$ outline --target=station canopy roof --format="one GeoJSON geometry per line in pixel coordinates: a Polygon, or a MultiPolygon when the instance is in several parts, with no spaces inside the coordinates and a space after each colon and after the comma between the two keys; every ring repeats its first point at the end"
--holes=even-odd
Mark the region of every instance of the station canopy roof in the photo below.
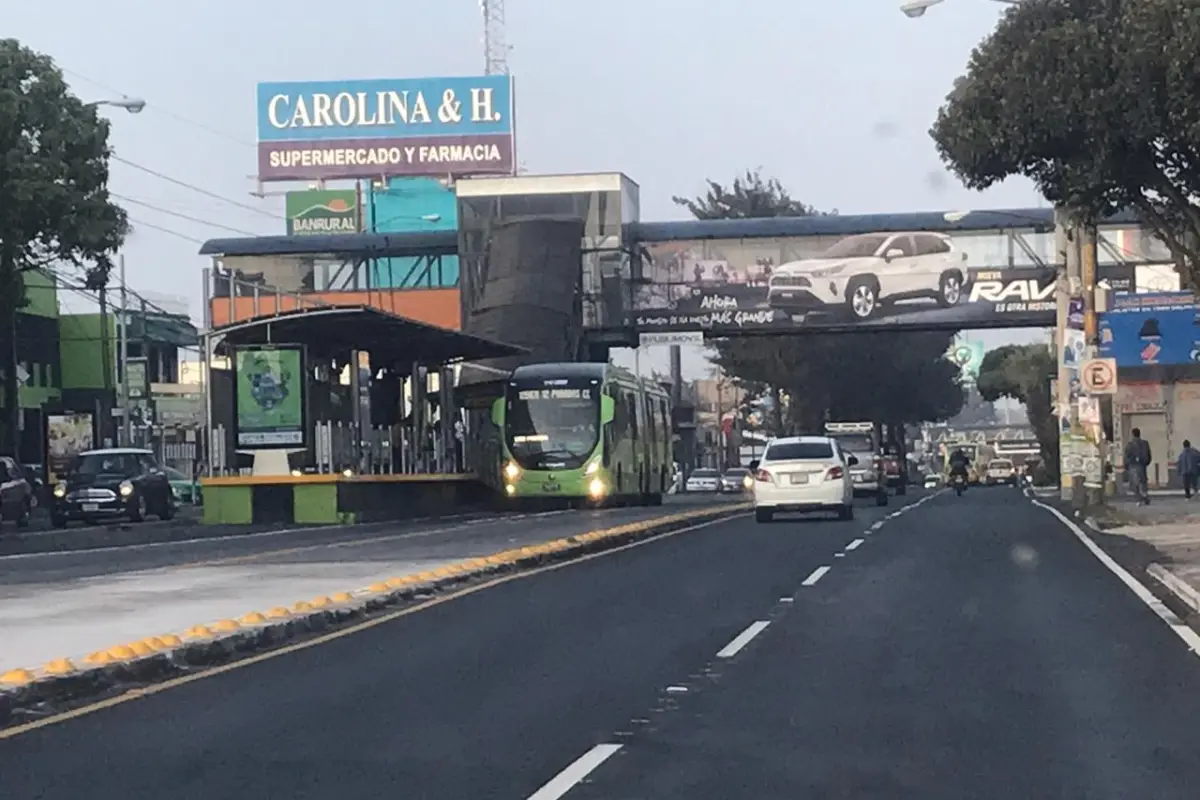
{"type": "Polygon", "coordinates": [[[370,352],[372,367],[390,366],[409,367],[416,361],[428,367],[458,362],[520,355],[528,352],[523,348],[419,322],[367,306],[342,306],[295,310],[225,326],[215,332],[223,337],[222,350],[230,345],[279,344],[301,344],[317,355],[335,357],[352,350],[365,350],[370,352]]]}

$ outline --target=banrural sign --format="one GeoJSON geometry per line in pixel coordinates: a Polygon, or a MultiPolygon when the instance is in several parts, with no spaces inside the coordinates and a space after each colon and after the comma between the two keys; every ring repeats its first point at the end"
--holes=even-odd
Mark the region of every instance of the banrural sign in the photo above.
{"type": "Polygon", "coordinates": [[[357,233],[361,230],[357,191],[350,190],[309,190],[288,192],[284,201],[288,235],[325,235],[357,233]]]}
{"type": "Polygon", "coordinates": [[[512,174],[516,163],[512,80],[510,76],[494,75],[474,77],[310,82],[262,83],[257,88],[259,179],[263,181],[492,174],[512,174]]]}

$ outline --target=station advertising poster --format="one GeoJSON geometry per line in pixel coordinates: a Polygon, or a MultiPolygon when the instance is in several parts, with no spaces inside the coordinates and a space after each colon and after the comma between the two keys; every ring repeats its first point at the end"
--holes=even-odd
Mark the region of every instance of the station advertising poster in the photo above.
{"type": "Polygon", "coordinates": [[[322,190],[318,189],[287,192],[285,196],[285,213],[287,225],[287,234],[291,236],[308,235],[336,235],[356,233],[360,231],[360,213],[357,190],[351,189],[322,190]]]}
{"type": "Polygon", "coordinates": [[[261,345],[236,348],[234,357],[236,390],[235,395],[236,442],[239,449],[254,449],[303,448],[306,444],[306,420],[303,347],[296,345],[261,345]]]}
{"type": "MultiPolygon", "coordinates": [[[[1013,265],[998,245],[1001,238],[914,231],[831,237],[648,243],[642,283],[634,290],[633,315],[637,331],[701,330],[715,336],[732,333],[873,329],[934,330],[1011,327],[1052,327],[1056,318],[1055,268],[1044,265],[1013,265]]],[[[1101,276],[1122,279],[1132,268],[1102,265],[1101,276]]]]}
{"type": "Polygon", "coordinates": [[[1159,292],[1152,293],[1115,295],[1109,310],[1099,316],[1100,356],[1115,359],[1119,367],[1200,364],[1200,307],[1191,292],[1159,292]]]}
{"type": "Polygon", "coordinates": [[[260,181],[513,174],[516,163],[513,88],[510,75],[490,75],[471,77],[260,83],[257,88],[258,176],[260,181]]]}

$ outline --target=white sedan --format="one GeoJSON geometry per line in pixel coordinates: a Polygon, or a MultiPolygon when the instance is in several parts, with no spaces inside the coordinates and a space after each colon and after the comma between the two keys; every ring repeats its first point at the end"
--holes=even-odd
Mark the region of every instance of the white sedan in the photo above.
{"type": "Polygon", "coordinates": [[[690,493],[693,492],[718,492],[720,485],[720,472],[714,469],[701,468],[693,471],[689,476],[686,482],[685,491],[690,493]]]}
{"type": "Polygon", "coordinates": [[[842,451],[834,439],[823,436],[804,436],[775,439],[770,442],[761,460],[755,468],[754,497],[756,520],[761,523],[770,522],[776,513],[834,511],[841,520],[853,520],[853,484],[849,476],[849,468],[857,463],[857,458],[842,451]]]}

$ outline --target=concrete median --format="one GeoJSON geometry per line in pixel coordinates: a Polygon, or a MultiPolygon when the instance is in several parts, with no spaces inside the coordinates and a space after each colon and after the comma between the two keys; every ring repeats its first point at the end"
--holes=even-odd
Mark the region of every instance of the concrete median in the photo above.
{"type": "Polygon", "coordinates": [[[181,633],[157,635],[95,651],[79,659],[55,658],[38,668],[12,669],[0,674],[0,739],[5,728],[19,727],[104,697],[133,690],[153,691],[155,684],[189,680],[188,676],[292,643],[298,643],[373,619],[387,621],[386,611],[397,613],[454,591],[557,563],[576,559],[697,524],[746,513],[751,504],[743,503],[685,511],[515,548],[465,560],[420,573],[384,578],[360,589],[311,598],[268,607],[266,611],[249,611],[241,617],[191,627],[181,633]]]}

